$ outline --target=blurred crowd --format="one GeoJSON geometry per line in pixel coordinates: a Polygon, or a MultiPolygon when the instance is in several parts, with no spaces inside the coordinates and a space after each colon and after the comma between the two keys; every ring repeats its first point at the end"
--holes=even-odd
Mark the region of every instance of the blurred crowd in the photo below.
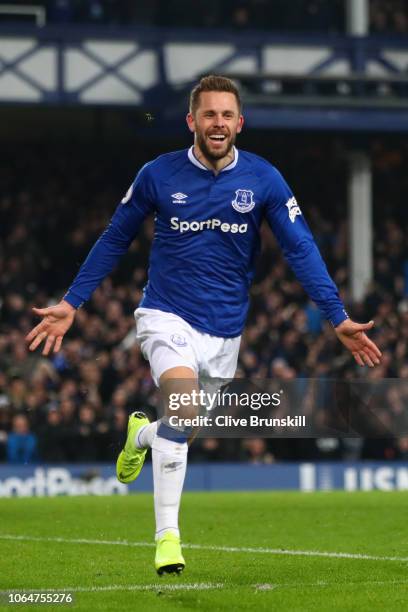
{"type": "MultiPolygon", "coordinates": [[[[292,0],[290,6],[283,0],[207,0],[194,0],[194,11],[189,0],[151,0],[147,2],[137,2],[131,0],[50,0],[37,0],[31,4],[43,6],[46,10],[48,23],[61,23],[90,24],[113,26],[157,26],[182,28],[186,27],[233,28],[237,29],[248,28],[263,29],[275,31],[282,30],[327,31],[340,32],[344,29],[343,0],[292,0]]],[[[28,4],[23,0],[15,0],[7,4],[28,4]]]]}
{"type": "Polygon", "coordinates": [[[403,35],[408,32],[408,0],[371,0],[370,5],[370,31],[374,34],[396,34],[403,35]]]}
{"type": "MultiPolygon", "coordinates": [[[[341,34],[345,32],[345,0],[293,0],[289,3],[284,0],[200,0],[194,0],[194,11],[189,0],[151,0],[147,2],[136,2],[132,0],[46,0],[39,0],[29,3],[25,0],[15,0],[6,3],[10,5],[28,5],[42,6],[46,9],[47,23],[66,23],[114,26],[159,26],[175,28],[196,27],[243,29],[260,29],[274,32],[324,32],[341,34]]],[[[408,29],[408,0],[369,0],[370,18],[370,32],[382,34],[405,34],[408,29]]]]}
{"type": "MultiPolygon", "coordinates": [[[[46,358],[28,351],[24,337],[37,321],[30,309],[56,303],[66,290],[93,242],[105,227],[115,207],[125,193],[135,171],[146,161],[139,152],[125,151],[119,160],[99,150],[69,151],[29,146],[12,154],[0,153],[0,404],[0,460],[18,463],[38,461],[113,461],[123,441],[129,412],[143,409],[154,419],[160,400],[147,364],[134,341],[134,311],[146,280],[149,246],[153,233],[153,219],[149,219],[116,270],[96,290],[91,300],[80,310],[59,354],[46,358]]],[[[346,179],[347,167],[344,148],[333,140],[296,144],[283,138],[270,149],[279,151],[279,159],[270,158],[283,172],[295,193],[351,317],[359,321],[376,320],[371,336],[383,351],[382,365],[371,371],[360,370],[338,342],[332,330],[298,284],[283,259],[277,243],[267,227],[263,227],[263,248],[251,294],[251,309],[242,341],[237,377],[278,378],[287,382],[298,377],[331,378],[408,378],[408,212],[403,198],[408,189],[408,147],[405,142],[390,146],[377,139],[370,144],[374,173],[374,234],[375,279],[360,303],[352,303],[348,292],[346,179]]],[[[386,437],[380,440],[322,438],[308,439],[197,440],[191,449],[191,460],[243,460],[262,463],[283,460],[338,458],[408,458],[408,437],[386,437]]]]}

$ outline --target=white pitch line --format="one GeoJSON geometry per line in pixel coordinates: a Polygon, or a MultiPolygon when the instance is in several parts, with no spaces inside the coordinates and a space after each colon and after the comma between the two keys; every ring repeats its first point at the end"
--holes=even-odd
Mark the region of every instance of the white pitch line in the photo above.
{"type": "MultiPolygon", "coordinates": [[[[69,593],[92,592],[127,591],[153,592],[174,591],[193,591],[216,590],[226,589],[235,587],[229,587],[222,583],[179,583],[173,584],[161,583],[163,584],[155,583],[146,585],[110,585],[51,588],[42,588],[40,592],[53,593],[69,593]]],[[[322,588],[342,585],[343,587],[356,586],[379,586],[404,585],[408,584],[408,580],[401,580],[379,581],[372,580],[370,581],[350,581],[339,583],[339,581],[332,582],[320,581],[313,583],[269,583],[265,584],[239,585],[244,588],[252,588],[259,592],[269,591],[281,588],[315,588],[313,587],[322,588]]],[[[20,589],[0,590],[0,596],[6,596],[12,593],[37,593],[39,589],[25,588],[20,589]]]]}
{"type": "Polygon", "coordinates": [[[353,586],[370,585],[386,586],[395,585],[403,585],[408,584],[408,580],[397,580],[383,581],[379,580],[359,581],[350,581],[348,580],[344,582],[334,581],[321,581],[312,583],[308,582],[302,583],[278,583],[256,584],[252,585],[256,590],[263,591],[272,590],[276,588],[320,587],[342,586],[343,587],[353,586]]]}
{"type": "MultiPolygon", "coordinates": [[[[194,544],[183,543],[183,547],[186,549],[233,553],[244,553],[295,556],[321,557],[328,558],[356,560],[408,562],[408,557],[390,556],[384,556],[356,553],[297,550],[279,549],[259,547],[236,547],[194,544]]],[[[0,534],[0,540],[25,541],[48,542],[56,542],[61,543],[101,545],[133,547],[154,547],[156,543],[148,542],[132,542],[124,540],[102,540],[77,538],[49,537],[40,537],[24,535],[0,534]]]]}
{"type": "MultiPolygon", "coordinates": [[[[40,589],[41,592],[61,593],[84,592],[96,592],[119,591],[158,591],[207,590],[223,589],[224,585],[223,583],[187,583],[165,584],[154,583],[156,584],[140,585],[108,585],[102,586],[64,587],[60,589],[40,589]]],[[[0,591],[0,595],[6,595],[17,592],[20,593],[38,592],[38,589],[28,589],[22,588],[24,589],[0,591]]]]}
{"type": "Polygon", "coordinates": [[[150,542],[131,542],[124,540],[100,540],[77,538],[51,537],[42,537],[23,535],[0,534],[0,539],[6,540],[46,542],[68,543],[79,544],[111,545],[139,547],[154,547],[156,543],[150,542]]]}
{"type": "Polygon", "coordinates": [[[280,549],[257,547],[238,547],[216,546],[210,546],[191,544],[185,544],[184,548],[208,550],[223,552],[239,552],[268,554],[275,555],[298,556],[321,557],[344,559],[364,560],[383,561],[393,561],[408,562],[408,557],[386,556],[379,556],[366,554],[338,552],[312,551],[280,549]]]}

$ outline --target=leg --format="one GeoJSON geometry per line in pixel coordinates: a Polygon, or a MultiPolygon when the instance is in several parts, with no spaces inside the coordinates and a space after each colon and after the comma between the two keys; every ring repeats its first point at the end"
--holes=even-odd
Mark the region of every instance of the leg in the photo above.
{"type": "MultiPolygon", "coordinates": [[[[197,373],[199,369],[192,328],[178,316],[159,311],[139,308],[135,313],[137,328],[137,339],[143,354],[149,361],[154,382],[160,389],[165,407],[163,417],[153,423],[143,420],[144,415],[136,422],[137,417],[135,413],[129,418],[130,428],[125,448],[119,457],[118,465],[123,452],[127,458],[125,466],[130,466],[125,475],[131,473],[128,480],[120,479],[124,472],[117,469],[119,481],[129,482],[135,479],[140,471],[141,467],[135,470],[131,463],[135,456],[145,455],[147,448],[152,447],[152,454],[157,548],[155,565],[159,574],[166,572],[180,572],[184,567],[184,560],[181,553],[178,519],[178,513],[186,469],[188,448],[185,434],[179,427],[171,427],[169,417],[175,413],[168,410],[168,401],[171,393],[187,393],[198,389],[197,373]]],[[[176,414],[186,419],[194,415],[190,408],[183,408],[183,413],[176,414]]]]}
{"type": "MultiPolygon", "coordinates": [[[[161,421],[157,429],[157,433],[152,442],[152,453],[154,488],[154,501],[156,524],[156,535],[157,547],[155,564],[158,573],[169,572],[179,572],[183,569],[185,564],[181,553],[178,517],[181,497],[187,465],[187,454],[188,450],[187,437],[188,433],[170,426],[166,417],[170,416],[168,412],[161,421]]],[[[163,373],[159,381],[160,388],[166,405],[168,406],[168,398],[171,393],[190,393],[194,390],[198,390],[198,383],[196,373],[191,369],[184,367],[174,367],[163,373]]],[[[191,419],[194,415],[194,407],[185,406],[178,416],[191,419]]]]}
{"type": "MultiPolygon", "coordinates": [[[[129,418],[128,435],[126,444],[117,461],[117,475],[120,482],[129,483],[136,479],[143,465],[148,446],[152,448],[153,479],[154,485],[154,502],[156,525],[156,538],[157,546],[155,564],[158,573],[180,573],[184,568],[185,562],[181,552],[178,518],[181,496],[186,471],[188,446],[187,439],[190,432],[186,432],[181,428],[172,427],[167,420],[172,413],[166,409],[163,418],[151,424],[142,412],[135,412],[129,418]]],[[[159,377],[159,385],[166,408],[169,404],[169,396],[174,393],[191,395],[192,391],[198,391],[198,382],[196,373],[190,367],[178,366],[167,370],[159,377]]],[[[181,418],[193,418],[198,410],[193,406],[182,406],[177,416],[181,418]]]]}

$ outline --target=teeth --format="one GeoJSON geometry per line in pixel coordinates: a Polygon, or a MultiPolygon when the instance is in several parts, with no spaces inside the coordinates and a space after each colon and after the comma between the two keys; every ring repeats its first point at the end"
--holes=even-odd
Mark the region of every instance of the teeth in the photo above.
{"type": "Polygon", "coordinates": [[[211,134],[210,139],[217,140],[221,141],[225,139],[225,136],[223,135],[212,135],[211,134]]]}

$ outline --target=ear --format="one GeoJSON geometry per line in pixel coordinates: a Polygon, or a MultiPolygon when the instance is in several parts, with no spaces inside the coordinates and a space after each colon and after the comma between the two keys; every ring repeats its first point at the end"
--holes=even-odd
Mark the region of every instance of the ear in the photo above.
{"type": "Polygon", "coordinates": [[[195,122],[192,113],[188,113],[186,117],[186,120],[189,130],[194,133],[195,131],[195,122]]]}
{"type": "Polygon", "coordinates": [[[238,123],[237,132],[238,133],[240,133],[242,131],[244,123],[244,119],[243,115],[240,115],[238,123]]]}

